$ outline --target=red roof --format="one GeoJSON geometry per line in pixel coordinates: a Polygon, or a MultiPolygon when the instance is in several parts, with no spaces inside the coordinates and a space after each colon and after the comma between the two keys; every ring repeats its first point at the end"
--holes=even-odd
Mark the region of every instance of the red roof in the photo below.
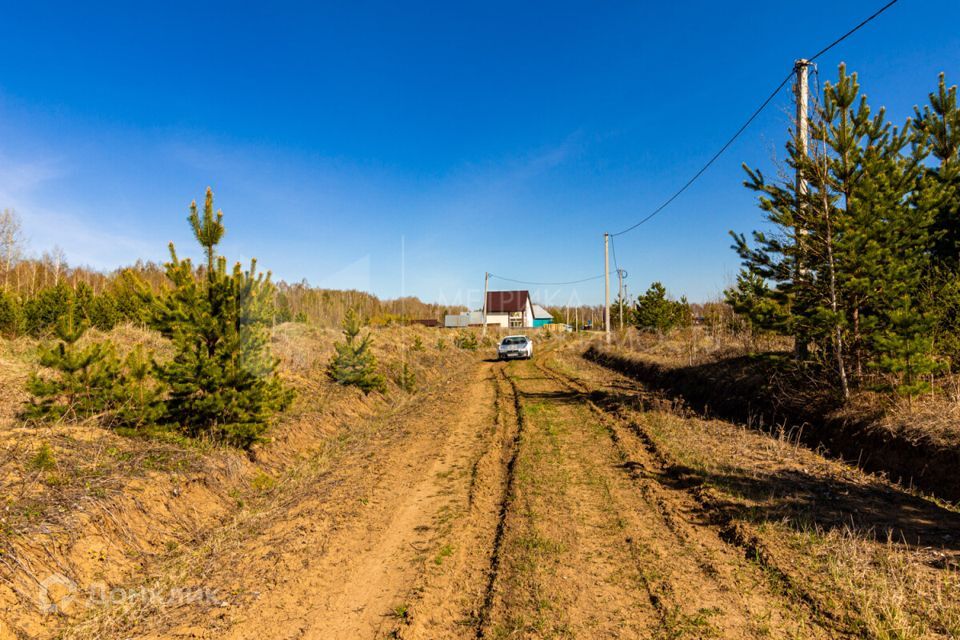
{"type": "Polygon", "coordinates": [[[490,313],[515,312],[525,311],[529,297],[528,291],[491,291],[487,293],[485,312],[490,313]]]}

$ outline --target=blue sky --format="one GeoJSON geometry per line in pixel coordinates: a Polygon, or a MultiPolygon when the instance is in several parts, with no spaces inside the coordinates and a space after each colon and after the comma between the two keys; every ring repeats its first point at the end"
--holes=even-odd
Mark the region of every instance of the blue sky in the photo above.
{"type": "MultiPolygon", "coordinates": [[[[389,298],[404,292],[429,300],[478,303],[484,271],[531,281],[570,280],[602,273],[602,233],[631,225],[673,192],[719,147],[789,70],[795,58],[812,54],[878,8],[881,0],[811,1],[802,5],[790,2],[517,2],[153,3],[0,2],[0,205],[20,211],[33,253],[58,245],[72,262],[107,269],[142,259],[164,260],[171,239],[183,254],[196,254],[185,219],[189,202],[212,185],[228,226],[222,250],[231,260],[255,257],[282,279],[365,289],[389,298]]],[[[759,225],[759,212],[742,184],[741,162],[773,171],[789,124],[790,96],[787,89],[701,180],[656,219],[615,242],[632,293],[659,279],[674,293],[699,301],[716,296],[738,271],[727,230],[749,231],[759,225]]],[[[871,102],[901,122],[935,85],[941,70],[952,84],[960,80],[960,4],[954,0],[904,0],[818,61],[822,79],[834,77],[840,60],[858,72],[871,102]]],[[[577,287],[533,288],[544,302],[602,301],[602,280],[577,287]]]]}

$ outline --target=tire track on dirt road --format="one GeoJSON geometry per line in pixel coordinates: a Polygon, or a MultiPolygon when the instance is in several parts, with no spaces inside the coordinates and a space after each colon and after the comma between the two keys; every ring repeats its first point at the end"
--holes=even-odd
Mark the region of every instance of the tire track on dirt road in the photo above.
{"type": "MultiPolygon", "coordinates": [[[[332,552],[336,556],[352,558],[351,549],[375,541],[362,562],[345,562],[342,572],[336,572],[345,581],[316,623],[306,637],[339,638],[416,637],[419,629],[431,629],[420,637],[440,637],[438,626],[457,632],[469,629],[464,623],[477,616],[482,620],[483,605],[476,604],[487,569],[497,558],[496,507],[509,495],[510,469],[515,429],[502,417],[503,393],[498,384],[489,384],[490,367],[481,365],[461,396],[454,413],[436,406],[426,418],[443,424],[434,437],[425,439],[420,454],[436,459],[416,477],[410,491],[390,492],[399,505],[386,526],[348,539],[345,550],[332,552]],[[440,602],[427,602],[428,572],[432,567],[441,567],[456,552],[461,570],[429,585],[460,596],[440,602]],[[509,460],[504,472],[502,458],[509,460]],[[459,532],[459,539],[453,539],[454,530],[459,532]]],[[[314,593],[324,593],[322,586],[314,593]]]]}
{"type": "MultiPolygon", "coordinates": [[[[453,629],[482,602],[499,494],[490,485],[500,464],[500,447],[490,445],[498,428],[494,413],[497,392],[490,380],[491,367],[479,363],[457,383],[413,400],[408,409],[380,423],[366,425],[371,434],[358,440],[358,446],[317,479],[316,487],[304,486],[263,527],[241,541],[231,557],[243,560],[234,567],[219,569],[207,582],[237,594],[227,609],[199,610],[189,618],[181,615],[178,626],[153,634],[150,638],[225,638],[233,640],[294,639],[352,640],[399,636],[421,616],[413,607],[428,571],[448,559],[447,538],[457,520],[463,518],[471,499],[476,504],[477,536],[456,546],[470,558],[455,597],[433,609],[430,615],[453,629]],[[478,462],[484,448],[491,448],[490,462],[478,462]]],[[[428,633],[422,637],[462,637],[428,633]]]]}
{"type": "Polygon", "coordinates": [[[529,363],[513,363],[506,367],[515,395],[517,410],[525,424],[515,467],[515,495],[505,521],[501,568],[496,579],[487,637],[545,638],[550,637],[650,637],[656,618],[651,600],[622,535],[617,514],[610,511],[609,484],[589,466],[575,462],[581,454],[576,432],[583,428],[579,415],[570,412],[569,398],[555,388],[545,388],[529,375],[529,363]]]}
{"type": "MultiPolygon", "coordinates": [[[[662,479],[671,477],[674,470],[672,463],[638,422],[627,419],[593,401],[597,390],[575,377],[542,363],[536,363],[540,372],[578,395],[604,425],[611,443],[624,463],[622,467],[635,483],[644,499],[658,517],[668,535],[699,566],[703,578],[697,596],[714,589],[726,607],[747,612],[746,619],[780,621],[781,631],[790,628],[801,632],[803,637],[849,637],[857,634],[772,562],[755,539],[737,528],[717,511],[709,501],[709,491],[699,486],[677,486],[673,481],[665,485],[662,479]],[[746,576],[755,584],[748,597],[731,597],[743,583],[746,576]],[[796,624],[804,619],[810,620],[811,625],[797,629],[796,624]]],[[[777,628],[777,624],[767,623],[766,627],[777,628]]]]}
{"type": "Polygon", "coordinates": [[[516,389],[505,374],[503,364],[494,364],[487,367],[489,371],[488,379],[493,392],[493,421],[490,429],[476,432],[480,443],[470,468],[466,501],[457,517],[451,521],[444,544],[439,548],[450,551],[447,557],[436,556],[433,567],[428,565],[415,589],[416,594],[410,619],[397,627],[393,635],[404,638],[456,638],[465,639],[486,637],[500,563],[507,516],[513,500],[516,458],[523,429],[523,416],[518,410],[516,389]]]}

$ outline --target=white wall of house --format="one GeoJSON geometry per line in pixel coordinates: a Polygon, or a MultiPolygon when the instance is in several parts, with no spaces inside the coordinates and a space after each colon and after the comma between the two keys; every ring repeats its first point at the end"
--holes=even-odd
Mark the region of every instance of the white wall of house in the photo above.
{"type": "MultiPolygon", "coordinates": [[[[513,314],[506,312],[489,312],[487,315],[487,322],[488,326],[496,326],[504,328],[511,328],[511,324],[510,319],[513,314]]],[[[515,312],[517,313],[521,323],[520,327],[513,326],[513,328],[532,328],[534,316],[531,304],[528,299],[526,307],[522,312],[515,312]]]]}
{"type": "Polygon", "coordinates": [[[509,314],[504,312],[505,313],[487,313],[487,322],[488,326],[509,327],[509,314]]]}
{"type": "Polygon", "coordinates": [[[534,321],[535,315],[532,306],[532,302],[528,299],[527,304],[524,313],[524,327],[532,328],[534,325],[534,321]]]}

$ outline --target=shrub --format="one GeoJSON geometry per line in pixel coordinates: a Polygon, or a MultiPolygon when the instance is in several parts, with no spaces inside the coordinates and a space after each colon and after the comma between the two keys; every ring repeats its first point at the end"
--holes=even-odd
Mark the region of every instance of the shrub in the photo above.
{"type": "Polygon", "coordinates": [[[48,443],[44,442],[40,446],[35,454],[31,458],[29,464],[30,468],[37,471],[52,471],[56,466],[56,459],[54,454],[48,443]]]}
{"type": "Polygon", "coordinates": [[[376,358],[370,350],[372,339],[369,333],[360,338],[361,324],[359,316],[353,308],[347,311],[342,324],[344,341],[335,344],[335,353],[328,366],[327,371],[330,378],[339,384],[357,386],[366,393],[373,391],[385,391],[385,381],[383,376],[377,372],[376,358]]]}
{"type": "Polygon", "coordinates": [[[479,346],[477,336],[472,332],[465,330],[460,330],[454,340],[454,345],[458,348],[463,350],[476,351],[479,346]]]}
{"type": "Polygon", "coordinates": [[[108,411],[115,406],[120,364],[111,342],[99,342],[82,347],[77,344],[87,327],[86,323],[75,323],[72,310],[61,319],[56,330],[60,341],[54,346],[41,348],[40,362],[42,366],[52,370],[52,375],[42,376],[35,372],[28,381],[28,389],[33,396],[25,412],[26,417],[41,420],[82,420],[108,411]]]}
{"type": "Polygon", "coordinates": [[[412,393],[416,390],[417,384],[416,377],[409,365],[405,361],[396,368],[396,373],[394,379],[395,383],[405,392],[412,393]]]}
{"type": "Polygon", "coordinates": [[[157,367],[151,352],[145,351],[142,345],[138,345],[124,358],[118,391],[118,405],[114,413],[110,418],[108,427],[136,428],[157,424],[164,415],[163,388],[153,376],[157,367]]]}
{"type": "Polygon", "coordinates": [[[95,297],[92,301],[87,312],[87,317],[92,326],[103,331],[108,331],[116,326],[120,322],[121,318],[116,301],[111,294],[107,293],[95,297]]]}
{"type": "Polygon", "coordinates": [[[55,286],[41,290],[36,296],[27,300],[23,306],[24,328],[27,333],[34,336],[42,336],[49,333],[57,327],[59,321],[66,316],[73,306],[73,298],[71,289],[65,284],[61,283],[55,286]]]}
{"type": "Polygon", "coordinates": [[[22,308],[19,300],[15,295],[5,290],[0,289],[0,335],[8,337],[12,337],[21,333],[23,328],[23,321],[22,308]]]}

